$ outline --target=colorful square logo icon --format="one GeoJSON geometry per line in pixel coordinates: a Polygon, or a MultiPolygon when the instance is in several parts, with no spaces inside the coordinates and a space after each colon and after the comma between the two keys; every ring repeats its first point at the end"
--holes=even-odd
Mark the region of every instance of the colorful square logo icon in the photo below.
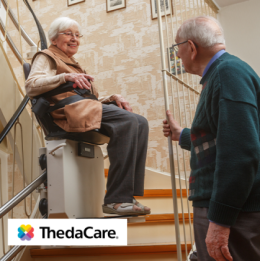
{"type": "Polygon", "coordinates": [[[23,241],[28,240],[26,241],[30,241],[34,236],[34,228],[30,225],[21,225],[18,229],[18,237],[23,241]]]}

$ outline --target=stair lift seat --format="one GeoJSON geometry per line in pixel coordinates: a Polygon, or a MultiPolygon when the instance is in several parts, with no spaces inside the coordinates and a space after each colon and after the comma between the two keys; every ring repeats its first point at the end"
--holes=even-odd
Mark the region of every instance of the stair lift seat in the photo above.
{"type": "MultiPolygon", "coordinates": [[[[82,133],[74,133],[66,132],[54,123],[51,114],[52,111],[63,107],[68,104],[84,99],[97,99],[88,90],[74,89],[72,82],[67,82],[57,88],[36,97],[31,100],[32,104],[32,109],[38,121],[46,136],[46,148],[40,148],[40,157],[44,151],[47,157],[47,174],[48,218],[88,218],[103,217],[102,206],[105,194],[104,160],[102,152],[99,145],[109,142],[109,137],[104,133],[99,130],[94,130],[82,133]],[[70,97],[64,99],[51,107],[46,98],[68,91],[74,91],[77,95],[70,97]]],[[[31,67],[29,63],[24,63],[24,69],[25,77],[28,78],[31,67]]]]}

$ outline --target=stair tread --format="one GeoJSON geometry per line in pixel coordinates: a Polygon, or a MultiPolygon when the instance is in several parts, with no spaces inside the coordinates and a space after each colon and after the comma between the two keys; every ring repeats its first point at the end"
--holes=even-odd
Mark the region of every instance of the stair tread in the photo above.
{"type": "MultiPolygon", "coordinates": [[[[176,244],[165,243],[167,244],[160,243],[152,244],[151,243],[147,244],[122,246],[112,246],[96,247],[90,246],[92,247],[77,248],[79,247],[71,248],[66,248],[44,249],[31,249],[30,252],[32,258],[47,257],[75,256],[99,256],[112,255],[147,254],[154,253],[152,254],[161,253],[173,253],[177,251],[176,244]]],[[[182,250],[185,250],[185,245],[183,242],[181,245],[182,250]]],[[[191,248],[191,243],[187,243],[189,252],[191,248]]]]}
{"type": "MultiPolygon", "coordinates": [[[[144,189],[144,195],[142,196],[135,196],[136,199],[151,198],[163,198],[172,197],[172,189],[144,189]]],[[[178,199],[181,195],[181,193],[183,197],[187,197],[187,193],[186,189],[176,189],[178,199]]]]}
{"type": "MultiPolygon", "coordinates": [[[[141,198],[145,198],[162,197],[172,197],[172,189],[145,189],[144,191],[144,195],[142,196],[136,196],[135,198],[139,199],[141,198]]],[[[181,197],[181,192],[183,197],[187,197],[187,192],[186,188],[181,188],[183,189],[177,189],[177,197],[181,197]]],[[[105,178],[106,177],[108,176],[108,169],[104,169],[105,178]]]]}

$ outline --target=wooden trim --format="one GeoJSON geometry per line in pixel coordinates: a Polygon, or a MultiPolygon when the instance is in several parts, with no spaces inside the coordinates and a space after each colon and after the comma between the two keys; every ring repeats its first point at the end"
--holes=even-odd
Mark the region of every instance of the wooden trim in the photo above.
{"type": "Polygon", "coordinates": [[[108,176],[108,172],[109,170],[108,169],[104,169],[104,174],[107,179],[108,176]]]}
{"type": "Polygon", "coordinates": [[[219,11],[219,9],[212,0],[205,0],[205,1],[209,6],[209,7],[213,9],[213,11],[217,14],[219,11]]]}
{"type": "MultiPolygon", "coordinates": [[[[173,222],[175,221],[174,214],[153,214],[149,215],[146,215],[146,221],[147,223],[160,222],[173,222]]],[[[189,215],[188,213],[184,213],[184,218],[185,222],[189,221],[189,215]]],[[[182,222],[183,222],[182,214],[180,213],[178,214],[179,218],[179,221],[182,222]]],[[[191,221],[193,221],[193,213],[191,213],[191,221]]]]}
{"type": "MultiPolygon", "coordinates": [[[[144,191],[144,196],[135,196],[136,199],[145,198],[156,198],[160,197],[161,198],[172,197],[172,189],[147,189],[145,190],[144,191]]],[[[187,197],[186,189],[182,189],[182,195],[183,197],[187,197]]],[[[177,197],[180,197],[181,195],[181,190],[179,189],[177,189],[177,197]]]]}
{"type": "MultiPolygon", "coordinates": [[[[72,257],[83,256],[105,256],[128,255],[151,254],[169,254],[177,252],[177,248],[175,244],[168,245],[158,245],[138,246],[134,246],[112,247],[102,247],[74,248],[66,249],[68,248],[58,249],[31,249],[30,252],[32,258],[61,257],[68,256],[72,257]]],[[[192,250],[191,249],[191,243],[187,243],[188,251],[192,250]]],[[[185,244],[181,244],[181,248],[184,252],[185,248],[185,244]]]]}
{"type": "MultiPolygon", "coordinates": [[[[136,199],[151,198],[165,198],[172,197],[172,190],[170,189],[146,189],[148,190],[144,190],[144,195],[142,196],[135,196],[136,199]]],[[[186,189],[182,189],[182,195],[183,197],[187,197],[186,189]]],[[[177,196],[178,198],[181,197],[181,190],[179,189],[177,189],[177,196]]],[[[106,190],[105,193],[107,192],[106,190]]]]}
{"type": "MultiPolygon", "coordinates": [[[[174,223],[175,221],[175,219],[174,214],[151,214],[145,216],[146,221],[144,222],[128,223],[128,226],[147,225],[157,224],[168,223],[174,223]]],[[[188,213],[184,213],[184,217],[185,223],[189,222],[189,215],[188,213]]],[[[183,222],[182,213],[178,214],[180,223],[184,223],[183,222]]],[[[191,223],[193,223],[193,213],[191,213],[191,223]]]]}

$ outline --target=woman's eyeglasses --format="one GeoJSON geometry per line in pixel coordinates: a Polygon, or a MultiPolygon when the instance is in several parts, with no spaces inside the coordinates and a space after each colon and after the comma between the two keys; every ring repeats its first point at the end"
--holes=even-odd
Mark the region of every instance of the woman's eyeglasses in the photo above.
{"type": "Polygon", "coordinates": [[[75,34],[71,32],[62,32],[64,33],[60,33],[58,34],[63,34],[67,36],[68,37],[72,37],[70,38],[74,37],[78,39],[84,36],[78,33],[75,33],[75,34]]]}

